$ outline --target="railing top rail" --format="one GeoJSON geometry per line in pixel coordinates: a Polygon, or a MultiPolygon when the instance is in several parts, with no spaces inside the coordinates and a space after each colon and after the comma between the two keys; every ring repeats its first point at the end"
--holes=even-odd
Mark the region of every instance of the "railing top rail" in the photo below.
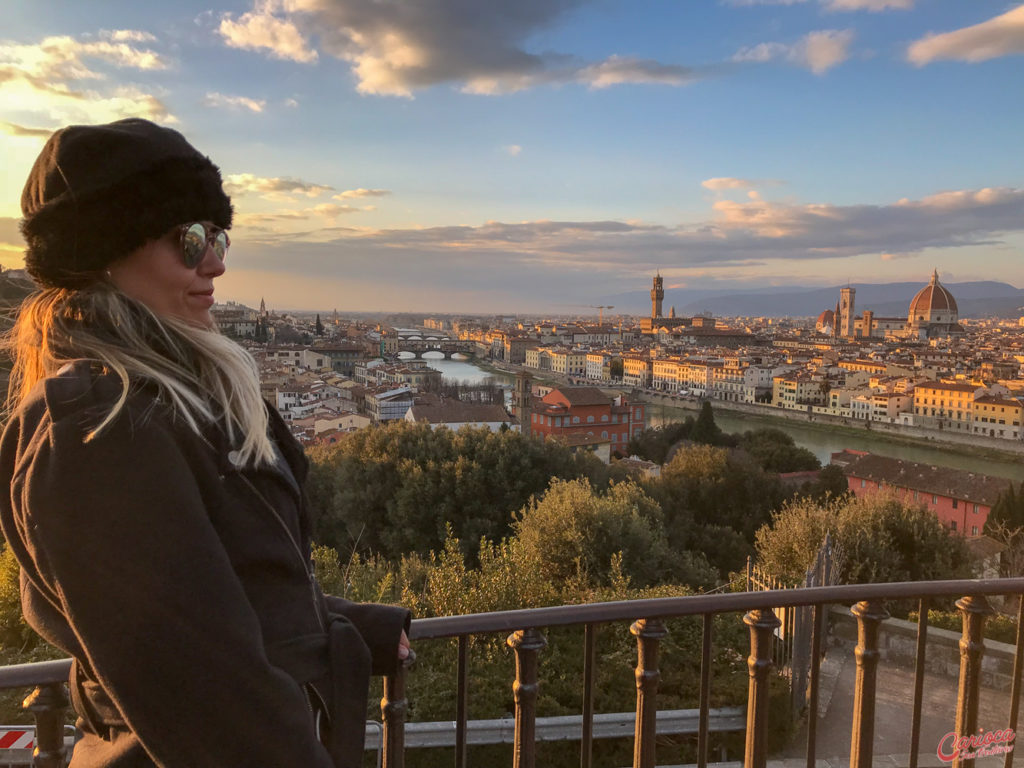
{"type": "MultiPolygon", "coordinates": [[[[419,619],[413,620],[410,632],[411,640],[514,631],[522,629],[634,620],[640,618],[663,618],[747,611],[757,609],[832,603],[852,603],[867,599],[894,599],[947,596],[1024,594],[1024,577],[1003,579],[957,580],[846,585],[721,594],[712,594],[548,607],[419,619]]],[[[71,659],[57,660],[0,667],[0,689],[34,686],[68,681],[71,659]]]]}
{"type": "Polygon", "coordinates": [[[67,682],[70,674],[71,659],[60,659],[49,661],[19,664],[0,667],[0,688],[7,688],[28,687],[47,684],[67,682]]]}
{"type": "Polygon", "coordinates": [[[984,579],[844,585],[722,594],[712,594],[548,607],[419,619],[413,621],[410,633],[411,640],[516,631],[521,629],[633,620],[640,618],[663,618],[746,611],[757,609],[832,603],[853,603],[867,599],[892,599],[946,596],[1024,594],[1024,577],[1000,579],[984,579]]]}

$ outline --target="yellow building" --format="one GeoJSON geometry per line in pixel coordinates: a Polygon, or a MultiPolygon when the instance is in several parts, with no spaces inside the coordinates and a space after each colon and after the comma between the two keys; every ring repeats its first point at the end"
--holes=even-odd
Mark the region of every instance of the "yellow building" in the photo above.
{"type": "Polygon", "coordinates": [[[975,398],[985,394],[986,390],[982,387],[964,383],[940,382],[930,382],[916,385],[914,391],[914,407],[915,425],[968,432],[973,432],[973,410],[975,398]]]}
{"type": "Polygon", "coordinates": [[[801,410],[806,410],[810,407],[826,405],[827,399],[827,393],[828,389],[824,382],[813,378],[806,371],[798,371],[773,378],[773,399],[772,404],[777,407],[801,410]]]}
{"type": "Polygon", "coordinates": [[[646,355],[632,354],[634,355],[623,355],[623,381],[625,385],[646,388],[651,386],[653,374],[653,367],[651,358],[646,355]]]}
{"type": "Polygon", "coordinates": [[[1024,419],[1024,405],[1018,400],[1012,398],[989,395],[975,397],[972,415],[972,433],[981,435],[1014,440],[1020,440],[1022,436],[1021,424],[1024,419]]]}
{"type": "Polygon", "coordinates": [[[652,386],[658,390],[675,392],[680,389],[680,381],[679,377],[680,369],[680,360],[676,357],[654,359],[652,365],[652,386]]]}

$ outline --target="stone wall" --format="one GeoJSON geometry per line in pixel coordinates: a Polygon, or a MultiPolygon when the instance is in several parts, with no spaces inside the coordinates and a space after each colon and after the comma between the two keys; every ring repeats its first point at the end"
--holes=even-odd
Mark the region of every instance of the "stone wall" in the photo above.
{"type": "MultiPolygon", "coordinates": [[[[879,649],[882,657],[899,665],[913,668],[915,663],[917,636],[917,623],[891,618],[882,622],[879,637],[879,649]]],[[[959,675],[960,657],[959,641],[962,633],[929,626],[927,634],[927,645],[925,657],[925,667],[930,672],[956,679],[959,675]]],[[[981,686],[1009,692],[1011,686],[1015,646],[986,639],[982,665],[981,686]]],[[[857,643],[857,623],[849,608],[841,606],[833,606],[830,610],[830,640],[834,643],[851,649],[857,643]]]]}

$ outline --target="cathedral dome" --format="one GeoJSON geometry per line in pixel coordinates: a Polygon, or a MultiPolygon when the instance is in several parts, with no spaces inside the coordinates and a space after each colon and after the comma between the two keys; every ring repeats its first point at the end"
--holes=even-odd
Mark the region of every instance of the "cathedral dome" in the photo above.
{"type": "Polygon", "coordinates": [[[835,322],[835,314],[833,310],[825,310],[817,318],[815,326],[817,331],[822,332],[828,331],[829,333],[834,328],[835,322]]]}
{"type": "Polygon", "coordinates": [[[909,305],[908,318],[909,323],[954,323],[958,321],[958,309],[956,301],[948,289],[941,285],[938,279],[937,270],[934,270],[930,283],[918,292],[909,305]]]}

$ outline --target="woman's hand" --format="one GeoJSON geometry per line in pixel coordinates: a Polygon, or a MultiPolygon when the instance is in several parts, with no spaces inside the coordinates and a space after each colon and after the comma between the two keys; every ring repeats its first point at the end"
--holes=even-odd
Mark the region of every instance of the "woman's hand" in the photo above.
{"type": "Polygon", "coordinates": [[[400,637],[398,648],[398,657],[401,661],[407,659],[411,650],[410,642],[405,631],[403,630],[400,637]]]}

